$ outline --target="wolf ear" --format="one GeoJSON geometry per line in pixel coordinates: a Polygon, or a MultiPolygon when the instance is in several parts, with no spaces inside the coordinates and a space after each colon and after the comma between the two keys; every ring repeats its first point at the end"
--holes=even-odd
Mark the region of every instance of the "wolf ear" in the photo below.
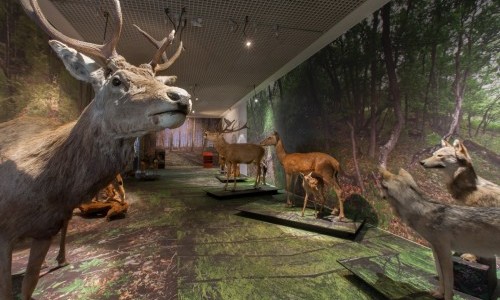
{"type": "Polygon", "coordinates": [[[469,161],[471,160],[471,158],[468,151],[462,142],[457,139],[458,140],[455,140],[453,145],[456,151],[457,155],[458,156],[469,161]]]}
{"type": "Polygon", "coordinates": [[[444,147],[452,147],[452,145],[446,140],[442,139],[441,142],[441,146],[444,147]]]}

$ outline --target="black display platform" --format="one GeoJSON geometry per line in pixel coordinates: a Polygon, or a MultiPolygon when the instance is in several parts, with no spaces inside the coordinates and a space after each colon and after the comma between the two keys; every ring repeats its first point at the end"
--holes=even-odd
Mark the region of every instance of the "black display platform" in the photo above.
{"type": "Polygon", "coordinates": [[[348,239],[354,239],[362,227],[365,222],[355,222],[351,220],[338,221],[330,216],[318,219],[314,216],[314,210],[310,209],[306,209],[305,216],[301,216],[302,207],[286,207],[285,203],[281,201],[269,200],[259,200],[244,205],[237,208],[241,215],[273,223],[310,231],[348,239]]]}
{"type": "MultiPolygon", "coordinates": [[[[366,257],[338,260],[339,263],[359,278],[389,299],[417,299],[428,300],[435,299],[430,295],[430,291],[436,287],[438,283],[437,277],[435,273],[431,273],[428,268],[422,267],[422,262],[417,259],[418,255],[412,255],[409,257],[415,257],[415,261],[408,261],[408,257],[404,258],[402,254],[396,252],[394,253],[377,256],[366,257]]],[[[479,300],[480,299],[454,290],[455,299],[479,300]]]]}
{"type": "Polygon", "coordinates": [[[232,186],[228,186],[228,190],[224,191],[221,187],[212,189],[205,190],[208,195],[217,199],[232,199],[237,198],[254,196],[273,195],[278,193],[278,189],[274,187],[270,186],[261,186],[256,189],[251,186],[247,185],[243,187],[237,187],[235,191],[231,191],[232,186]]]}
{"type": "MultiPolygon", "coordinates": [[[[235,182],[233,181],[240,182],[244,182],[248,180],[249,178],[246,176],[238,176],[240,177],[232,178],[234,177],[229,178],[229,182],[235,182]]],[[[225,183],[227,179],[226,175],[222,175],[223,174],[219,175],[214,176],[221,182],[225,183]]]]}

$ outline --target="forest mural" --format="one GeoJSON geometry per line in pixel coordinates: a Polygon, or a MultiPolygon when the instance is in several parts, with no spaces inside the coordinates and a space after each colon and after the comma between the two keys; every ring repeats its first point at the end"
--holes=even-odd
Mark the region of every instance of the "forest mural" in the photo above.
{"type": "MultiPolygon", "coordinates": [[[[385,200],[381,199],[377,185],[377,165],[385,165],[393,171],[403,168],[411,172],[420,185],[436,200],[451,201],[439,171],[425,170],[418,164],[419,160],[430,155],[443,138],[464,140],[470,151],[477,174],[499,185],[500,149],[500,80],[499,75],[500,19],[498,2],[486,0],[459,1],[445,0],[423,1],[403,0],[391,2],[355,26],[296,68],[257,94],[258,102],[248,98],[247,105],[249,142],[257,142],[276,131],[280,134],[287,152],[321,151],[331,155],[339,160],[344,171],[341,181],[348,197],[346,206],[355,206],[364,203],[371,222],[405,236],[412,237],[407,228],[394,218],[385,200]]],[[[273,147],[268,147],[267,162],[270,168],[268,181],[284,187],[284,174],[273,147]]]]}
{"type": "Polygon", "coordinates": [[[31,116],[46,117],[63,123],[76,119],[80,112],[90,101],[94,95],[90,85],[77,81],[66,71],[63,64],[55,55],[48,45],[48,37],[27,16],[16,0],[5,0],[0,6],[0,123],[24,115],[31,116]]]}

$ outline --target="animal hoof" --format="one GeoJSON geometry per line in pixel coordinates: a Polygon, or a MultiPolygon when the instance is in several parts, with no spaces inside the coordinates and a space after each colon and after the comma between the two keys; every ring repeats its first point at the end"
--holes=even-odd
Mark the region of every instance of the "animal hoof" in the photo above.
{"type": "Polygon", "coordinates": [[[332,216],[337,216],[339,213],[339,209],[335,208],[334,208],[331,213],[332,216]]]}
{"type": "Polygon", "coordinates": [[[58,261],[58,267],[64,267],[70,264],[68,263],[70,262],[68,262],[65,260],[61,262],[58,261]]]}

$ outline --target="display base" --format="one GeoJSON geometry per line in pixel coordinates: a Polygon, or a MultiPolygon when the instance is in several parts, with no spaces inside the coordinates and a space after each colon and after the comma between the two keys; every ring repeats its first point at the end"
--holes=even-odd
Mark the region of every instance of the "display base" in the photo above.
{"type": "MultiPolygon", "coordinates": [[[[233,181],[240,182],[244,182],[248,180],[248,177],[246,176],[238,176],[240,177],[232,178],[232,176],[229,180],[229,182],[235,182],[233,181]]],[[[216,175],[215,177],[221,182],[225,183],[227,179],[226,175],[216,175]]]]}
{"type": "Polygon", "coordinates": [[[457,256],[453,256],[454,276],[454,288],[459,291],[484,299],[492,299],[497,283],[496,272],[496,259],[494,258],[485,259],[479,258],[479,263],[466,261],[457,256]]]}
{"type": "Polygon", "coordinates": [[[236,191],[231,191],[230,189],[226,190],[221,189],[221,188],[206,190],[206,194],[217,199],[232,199],[236,198],[256,196],[273,195],[278,193],[278,189],[274,187],[270,186],[260,186],[259,188],[255,189],[252,187],[245,186],[243,189],[236,189],[236,191]]]}
{"type": "MultiPolygon", "coordinates": [[[[435,274],[427,272],[428,270],[414,266],[400,260],[400,253],[393,253],[384,255],[358,258],[338,260],[339,263],[363,281],[382,294],[388,299],[435,299],[430,295],[430,291],[436,288],[438,281],[435,274]]],[[[477,298],[455,290],[455,298],[460,299],[479,300],[477,298]]]]}
{"type": "Polygon", "coordinates": [[[273,223],[324,234],[349,239],[354,239],[362,227],[365,221],[357,222],[346,219],[339,222],[336,217],[330,216],[324,217],[319,219],[315,217],[314,210],[307,209],[304,217],[301,216],[302,208],[296,207],[286,207],[285,203],[278,201],[260,200],[238,207],[241,215],[273,223]]]}

